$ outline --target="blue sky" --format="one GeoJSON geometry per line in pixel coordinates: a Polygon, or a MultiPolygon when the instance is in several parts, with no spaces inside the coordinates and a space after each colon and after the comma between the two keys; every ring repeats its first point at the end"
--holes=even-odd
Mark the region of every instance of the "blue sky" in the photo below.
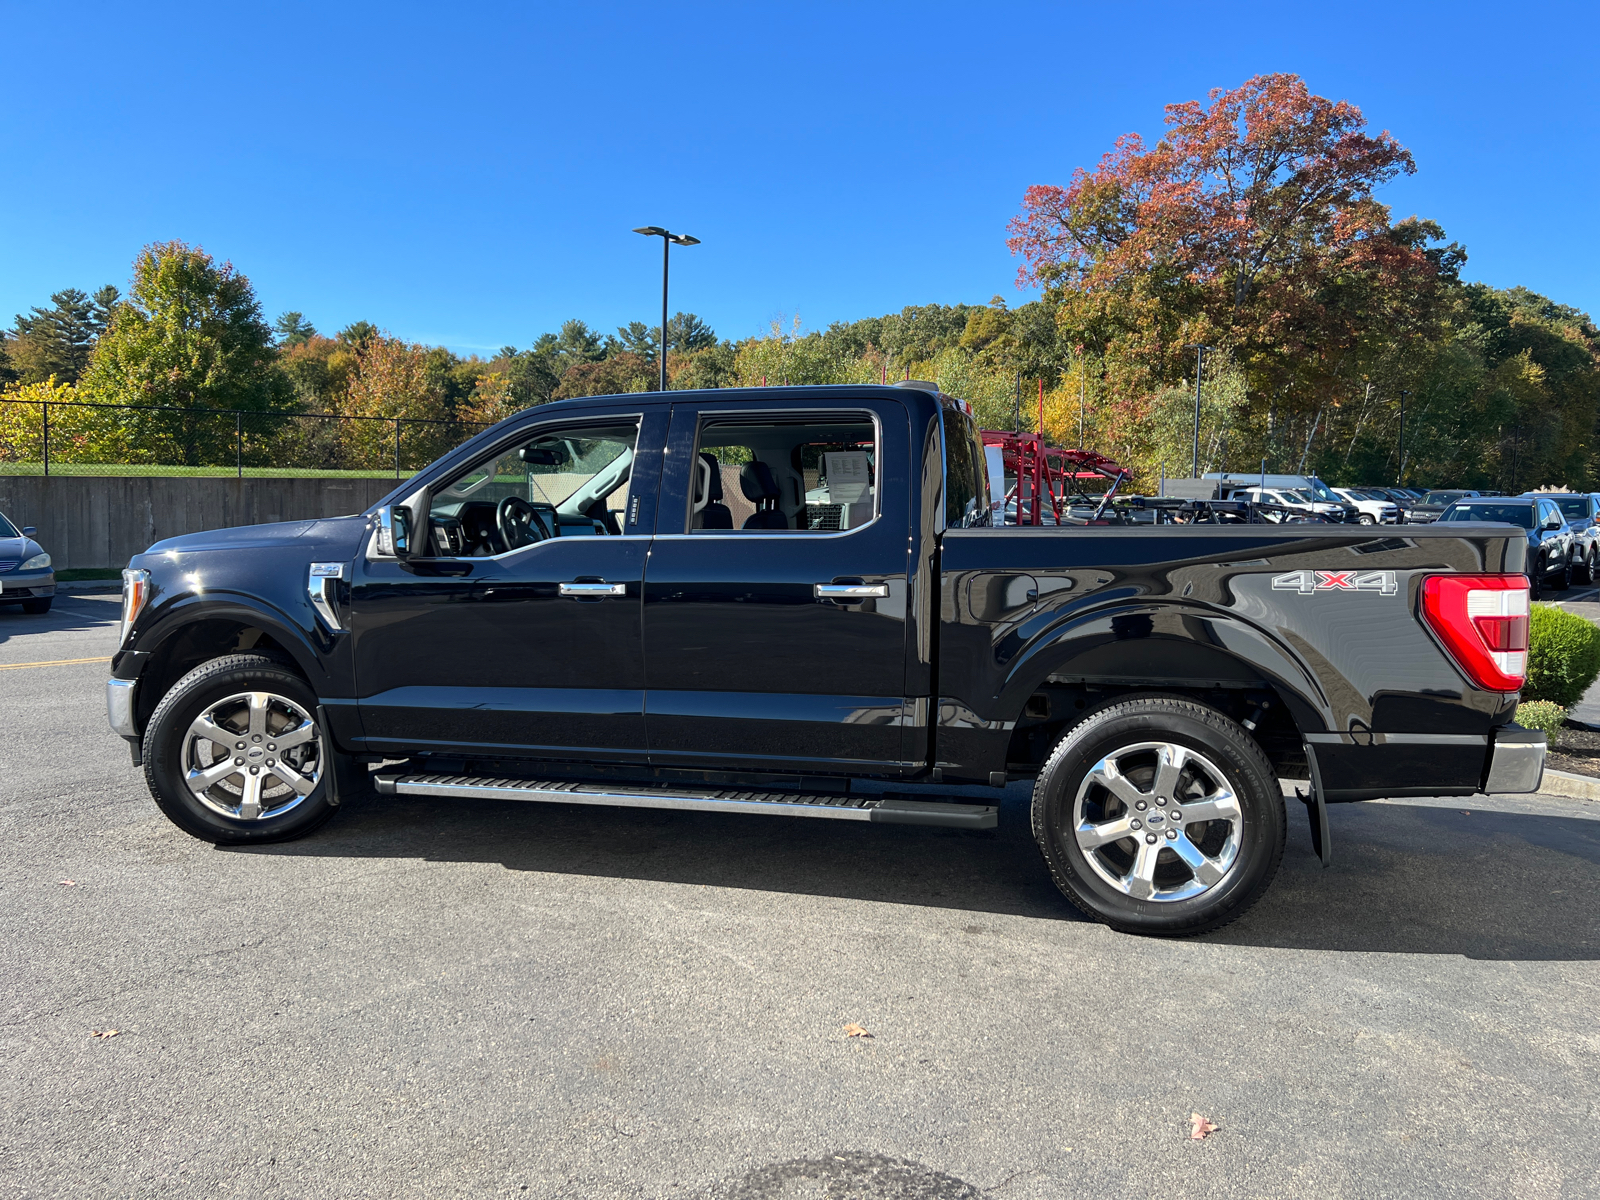
{"type": "Polygon", "coordinates": [[[468,351],[522,345],[572,315],[605,329],[659,312],[659,246],[628,231],[652,223],[700,236],[705,244],[674,254],[673,302],[736,338],[797,314],[808,329],[921,303],[1019,299],[1003,230],[1029,183],[1063,182],[1126,131],[1158,132],[1163,106],[1269,71],[1297,71],[1318,94],[1351,100],[1416,154],[1418,173],[1385,189],[1395,214],[1433,217],[1469,249],[1468,277],[1504,286],[1521,283],[1599,316],[1596,6],[1572,4],[1032,4],[817,4],[52,5],[0,3],[0,320],[67,286],[124,285],[139,246],[174,237],[201,244],[251,276],[268,316],[298,308],[326,332],[364,318],[400,336],[468,351]]]}

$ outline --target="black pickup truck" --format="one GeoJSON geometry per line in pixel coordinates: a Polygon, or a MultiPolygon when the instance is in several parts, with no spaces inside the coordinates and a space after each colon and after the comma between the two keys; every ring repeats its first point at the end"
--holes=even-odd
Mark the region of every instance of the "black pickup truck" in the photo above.
{"type": "Polygon", "coordinates": [[[1236,918],[1270,883],[1287,836],[1283,778],[1304,780],[1314,844],[1327,857],[1327,803],[1385,797],[1536,790],[1545,740],[1511,723],[1525,664],[1528,603],[1523,532],[1489,524],[1381,531],[1344,526],[1136,523],[1111,505],[1094,525],[995,529],[983,450],[967,407],[927,385],[728,390],[588,398],[529,409],[470,439],[361,515],[192,534],[155,544],[125,571],[123,624],[108,686],[108,712],[160,806],[186,832],[219,843],[267,842],[308,834],[359,786],[387,794],[669,808],[984,828],[997,820],[981,789],[1033,779],[1032,829],[1056,883],[1087,914],[1128,932],[1196,933],[1236,918]]]}

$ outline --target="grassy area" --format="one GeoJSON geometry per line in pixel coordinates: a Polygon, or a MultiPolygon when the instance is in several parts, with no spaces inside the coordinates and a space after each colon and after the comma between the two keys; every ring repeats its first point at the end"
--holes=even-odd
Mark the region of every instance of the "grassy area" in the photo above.
{"type": "MultiPolygon", "coordinates": [[[[170,466],[139,464],[65,464],[51,461],[50,476],[181,477],[235,477],[238,473],[234,466],[170,466]]],[[[345,470],[310,468],[275,468],[246,466],[243,472],[243,478],[356,478],[390,480],[397,479],[393,470],[345,470]]],[[[15,462],[0,462],[0,476],[42,476],[44,472],[41,463],[15,462]]],[[[403,468],[408,474],[412,468],[403,468]]]]}
{"type": "Polygon", "coordinates": [[[79,568],[75,569],[58,569],[55,574],[58,583],[106,580],[120,581],[121,571],[117,568],[79,568]]]}

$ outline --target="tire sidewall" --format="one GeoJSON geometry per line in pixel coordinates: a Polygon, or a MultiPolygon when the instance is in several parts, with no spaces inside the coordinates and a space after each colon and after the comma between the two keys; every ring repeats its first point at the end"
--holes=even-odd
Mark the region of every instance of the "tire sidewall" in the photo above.
{"type": "Polygon", "coordinates": [[[161,700],[146,729],[142,745],[146,779],[156,803],[171,820],[193,836],[219,844],[247,844],[285,840],[302,835],[324,822],[331,815],[330,782],[336,764],[325,738],[321,746],[322,774],[313,792],[282,817],[248,821],[228,818],[212,811],[195,798],[184,781],[183,746],[190,723],[209,706],[241,691],[268,691],[294,701],[316,720],[317,696],[299,675],[271,660],[254,656],[231,666],[223,659],[204,664],[178,681],[161,700]]]}
{"type": "Polygon", "coordinates": [[[1132,706],[1114,705],[1080,723],[1064,740],[1061,750],[1049,760],[1036,788],[1034,820],[1036,837],[1048,863],[1088,911],[1113,926],[1145,932],[1191,932],[1224,923],[1250,903],[1275,871],[1283,849],[1285,817],[1280,784],[1246,732],[1221,714],[1192,703],[1147,701],[1136,711],[1124,711],[1132,706]],[[1073,806],[1079,785],[1095,763],[1116,748],[1144,741],[1171,741],[1201,753],[1220,768],[1239,799],[1243,817],[1238,858],[1224,881],[1196,897],[1164,902],[1135,899],[1107,885],[1093,869],[1073,834],[1073,806]]]}

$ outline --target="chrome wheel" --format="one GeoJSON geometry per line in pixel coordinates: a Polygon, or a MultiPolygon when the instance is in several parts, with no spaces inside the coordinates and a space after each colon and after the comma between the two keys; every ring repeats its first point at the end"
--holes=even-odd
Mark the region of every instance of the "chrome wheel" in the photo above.
{"type": "Polygon", "coordinates": [[[209,810],[226,817],[251,821],[281,816],[295,808],[313,792],[321,778],[324,762],[318,726],[304,707],[280,695],[260,690],[235,694],[210,705],[191,722],[184,736],[182,759],[183,779],[193,796],[209,810]]]}
{"type": "Polygon", "coordinates": [[[1140,742],[1121,747],[1095,763],[1080,784],[1073,806],[1073,828],[1077,843],[1093,871],[1105,883],[1136,900],[1171,902],[1198,896],[1221,883],[1235,867],[1239,857],[1242,828],[1242,806],[1223,773],[1211,759],[1186,746],[1170,742],[1140,742]]]}

